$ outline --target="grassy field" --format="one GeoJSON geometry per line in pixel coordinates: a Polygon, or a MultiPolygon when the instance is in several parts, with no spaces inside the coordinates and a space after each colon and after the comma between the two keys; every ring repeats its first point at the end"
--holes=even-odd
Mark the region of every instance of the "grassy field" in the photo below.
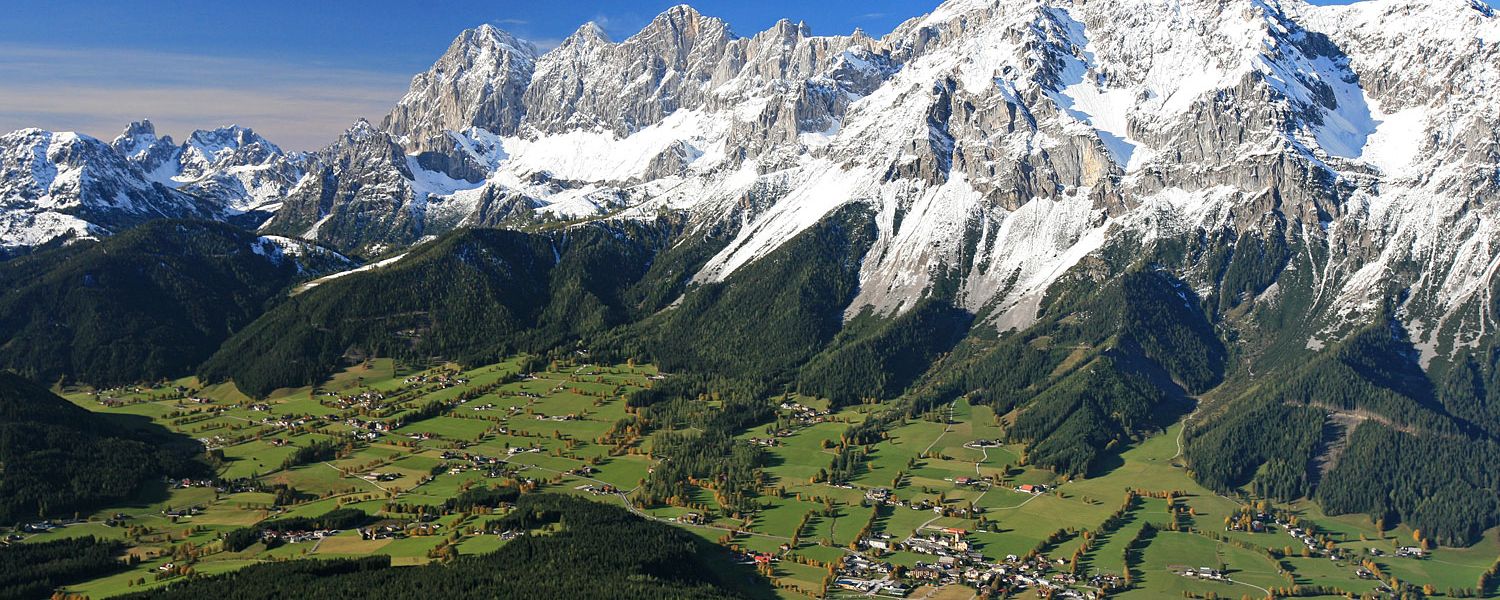
{"type": "MultiPolygon", "coordinates": [[[[277,518],[318,516],[336,508],[352,506],[377,518],[410,523],[419,507],[437,507],[471,487],[525,478],[543,489],[623,505],[655,465],[649,435],[618,448],[605,438],[618,421],[629,417],[624,398],[661,376],[653,366],[565,363],[524,375],[519,358],[468,370],[449,364],[414,369],[383,358],[352,366],[318,386],[277,391],[261,401],[248,398],[229,385],[202,386],[194,379],[108,390],[64,389],[65,397],[91,411],[144,416],[172,430],[200,439],[219,455],[219,476],[296,489],[295,499],[278,498],[273,488],[239,491],[163,486],[28,541],[89,535],[126,541],[142,563],[126,572],[67,588],[97,599],[159,585],[154,574],[187,544],[202,550],[192,566],[199,573],[224,572],[262,561],[381,554],[404,566],[429,562],[432,550],[452,535],[458,554],[490,553],[506,542],[458,515],[443,516],[427,534],[368,540],[351,530],[317,541],[225,552],[217,539],[229,531],[277,518]],[[298,449],[333,441],[336,455],[304,464],[288,464],[298,449]],[[459,452],[499,459],[489,470],[445,458],[459,452]],[[449,404],[440,414],[417,420],[418,411],[434,401],[449,404]],[[196,506],[193,516],[170,517],[166,511],[196,506]],[[126,519],[114,527],[103,522],[119,513],[126,519]]],[[[962,400],[893,425],[845,485],[815,480],[830,467],[843,431],[887,407],[883,405],[832,407],[820,398],[790,395],[772,400],[781,406],[778,422],[748,427],[736,439],[763,448],[765,484],[757,512],[744,518],[680,506],[655,506],[640,511],[716,542],[727,537],[739,548],[781,555],[771,577],[784,597],[803,598],[822,587],[830,564],[849,554],[862,528],[899,540],[949,527],[969,530],[972,548],[991,560],[1029,553],[1057,531],[1066,534],[1045,556],[1066,561],[1078,551],[1080,575],[1132,573],[1135,586],[1121,595],[1130,598],[1182,597],[1184,593],[1263,597],[1270,588],[1300,584],[1331,585],[1355,594],[1372,591],[1379,583],[1356,576],[1357,561],[1268,556],[1267,550],[1295,544],[1285,533],[1223,532],[1222,520],[1242,504],[1195,484],[1180,457],[1180,423],[1136,443],[1086,478],[1068,480],[1025,464],[1023,446],[974,442],[1004,440],[1003,424],[989,407],[962,400]],[[1148,522],[1165,529],[1174,519],[1161,492],[1177,492],[1182,531],[1161,531],[1129,554],[1126,548],[1148,522]],[[1181,576],[1183,568],[1223,568],[1228,582],[1181,576]],[[1103,526],[1122,505],[1129,489],[1141,494],[1116,528],[1103,526]],[[864,498],[879,487],[907,505],[874,507],[864,498]],[[1040,495],[1015,490],[1022,483],[1051,487],[1040,495]],[[688,513],[704,513],[707,523],[679,523],[688,513]],[[1082,551],[1087,530],[1092,546],[1082,551]]],[[[1500,535],[1491,532],[1473,548],[1441,548],[1427,559],[1379,557],[1378,568],[1405,581],[1466,589],[1500,556],[1500,535]]],[[[1328,516],[1310,503],[1282,507],[1335,538],[1338,547],[1360,558],[1370,549],[1391,550],[1411,539],[1406,528],[1380,534],[1364,516],[1328,516]]],[[[913,598],[970,597],[975,590],[954,585],[918,589],[913,598]]],[[[880,559],[908,567],[934,560],[931,556],[893,551],[880,559]]],[[[692,506],[718,507],[709,490],[696,486],[689,500],[692,506]]]]}

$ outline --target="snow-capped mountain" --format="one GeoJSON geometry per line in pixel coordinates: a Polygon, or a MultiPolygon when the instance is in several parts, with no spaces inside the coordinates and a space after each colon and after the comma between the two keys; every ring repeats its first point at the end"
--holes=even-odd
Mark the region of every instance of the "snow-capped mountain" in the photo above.
{"type": "Polygon", "coordinates": [[[404,140],[411,149],[433,147],[443,150],[450,148],[444,141],[448,131],[461,131],[472,126],[504,134],[514,133],[522,115],[522,95],[531,79],[538,51],[533,45],[487,24],[477,28],[463,32],[429,71],[413,78],[410,91],[384,120],[382,127],[404,140]]]}
{"type": "MultiPolygon", "coordinates": [[[[686,6],[673,7],[630,38],[615,43],[590,23],[545,54],[489,26],[463,32],[383,122],[409,156],[405,164],[383,144],[374,168],[391,176],[386,186],[292,195],[279,232],[315,234],[337,228],[341,248],[403,244],[456,227],[543,218],[649,218],[663,211],[683,211],[700,227],[732,227],[737,236],[695,276],[700,282],[720,279],[779,246],[843,204],[860,203],[873,208],[881,235],[863,264],[861,292],[849,311],[899,312],[924,296],[945,269],[962,272],[960,301],[1006,327],[1025,324],[1049,285],[1091,252],[1187,236],[1285,240],[1299,254],[1277,258],[1277,269],[1302,270],[1317,305],[1339,316],[1324,327],[1376,308],[1392,289],[1411,288],[1402,302],[1424,316],[1418,332],[1454,327],[1481,333],[1494,323],[1483,306],[1500,261],[1490,199],[1497,194],[1500,17],[1472,0],[1372,0],[1338,8],[1259,0],[1135,0],[1109,3],[1060,0],[952,0],[879,39],[863,35],[820,37],[787,20],[747,38],[686,6]],[[401,227],[364,227],[387,220],[401,227]]],[[[1277,289],[1254,286],[1239,292],[1247,302],[1275,302],[1277,289]]],[[[1200,286],[1218,285],[1206,265],[1187,278],[1200,286]]]]}
{"type": "Polygon", "coordinates": [[[150,121],[133,122],[110,144],[83,134],[25,129],[0,137],[0,247],[7,249],[36,246],[56,239],[98,237],[157,218],[188,218],[224,220],[252,228],[266,219],[305,171],[307,156],[287,153],[249,129],[234,126],[192,132],[188,141],[178,146],[169,136],[158,137],[150,121]]]}
{"type": "Polygon", "coordinates": [[[150,220],[167,217],[209,218],[214,213],[195,198],[154,181],[134,163],[102,141],[80,134],[27,129],[0,136],[0,249],[39,245],[62,237],[85,238],[103,235],[150,220]]]}
{"type": "Polygon", "coordinates": [[[158,138],[151,121],[144,120],[132,124],[111,143],[114,148],[134,163],[154,181],[184,191],[216,205],[226,219],[246,213],[258,213],[260,218],[250,224],[257,224],[278,207],[282,197],[300,180],[306,170],[307,156],[300,154],[289,154],[250,129],[234,125],[212,130],[196,130],[180,145],[175,145],[170,136],[158,138]]]}

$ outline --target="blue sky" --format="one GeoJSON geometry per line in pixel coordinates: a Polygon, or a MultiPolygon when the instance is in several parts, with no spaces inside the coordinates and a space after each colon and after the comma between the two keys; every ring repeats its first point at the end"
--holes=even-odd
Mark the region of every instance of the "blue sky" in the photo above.
{"type": "MultiPolygon", "coordinates": [[[[596,21],[617,41],[635,32],[659,12],[681,0],[646,1],[380,0],[259,0],[254,2],[184,1],[55,0],[12,4],[0,21],[0,132],[28,126],[80,131],[108,140],[134,118],[150,117],[162,132],[182,138],[189,130],[233,123],[251,126],[289,149],[316,149],[361,115],[376,120],[400,97],[413,73],[426,69],[460,30],[487,22],[548,47],[587,21],[596,21]]],[[[743,36],[766,28],[782,17],[806,21],[817,34],[849,33],[858,27],[878,36],[906,19],[932,10],[941,0],[703,0],[691,3],[703,13],[724,18],[743,36]]]]}

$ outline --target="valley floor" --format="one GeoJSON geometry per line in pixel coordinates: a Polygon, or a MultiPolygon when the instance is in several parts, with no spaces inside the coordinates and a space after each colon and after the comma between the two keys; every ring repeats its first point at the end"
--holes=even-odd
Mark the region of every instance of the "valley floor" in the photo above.
{"type": "Polygon", "coordinates": [[[671,523],[737,550],[743,562],[767,561],[760,569],[784,596],[970,598],[974,581],[998,575],[1018,597],[1037,597],[1041,589],[1079,598],[1113,586],[1112,595],[1128,598],[1265,596],[1297,586],[1322,586],[1329,596],[1377,592],[1391,577],[1442,593],[1472,588],[1500,554],[1496,531],[1471,548],[1439,548],[1424,557],[1397,556],[1414,538],[1405,528],[1382,533],[1363,516],[1329,517],[1310,504],[1261,508],[1213,493],[1191,480],[1180,457],[1180,423],[1122,452],[1117,462],[1086,479],[1068,480],[1024,464],[1022,447],[1003,443],[1002,421],[988,408],[961,401],[892,427],[845,484],[826,481],[841,432],[888,407],[870,403],[831,410],[825,400],[796,396],[781,397],[778,420],[740,433],[738,440],[764,450],[766,482],[756,513],[741,519],[720,508],[712,490],[701,487],[679,506],[637,507],[632,495],[656,464],[651,452],[656,433],[635,439],[616,437],[616,423],[629,416],[625,397],[666,377],[649,365],[593,365],[584,357],[524,374],[522,358],[464,371],[451,365],[413,371],[380,359],[346,370],[319,387],[280,391],[256,402],[228,385],[201,387],[191,378],[160,386],[107,390],[65,390],[67,399],[96,412],[145,418],[196,439],[221,454],[220,477],[239,484],[181,481],[160,485],[137,501],[22,534],[26,543],[89,535],[124,541],[139,562],[125,571],[66,589],[96,599],[168,584],[186,571],[211,575],[266,561],[383,554],[402,566],[439,560],[448,544],[464,555],[491,552],[507,542],[501,532],[485,531],[478,513],[441,514],[438,507],[471,487],[506,482],[623,505],[642,516],[671,523]],[[271,549],[259,542],[237,552],[225,551],[222,535],[266,520],[318,516],[340,507],[358,508],[380,519],[378,527],[295,536],[271,549]],[[336,454],[298,465],[299,451],[320,442],[334,442],[336,454]],[[1254,518],[1265,531],[1231,530],[1228,522],[1247,523],[1254,518]],[[276,486],[295,490],[303,496],[276,498],[276,486]]]}

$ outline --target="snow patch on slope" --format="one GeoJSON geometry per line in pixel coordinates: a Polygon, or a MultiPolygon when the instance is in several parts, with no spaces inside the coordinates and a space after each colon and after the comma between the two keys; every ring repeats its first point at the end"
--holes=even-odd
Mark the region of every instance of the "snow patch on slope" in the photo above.
{"type": "Polygon", "coordinates": [[[1377,109],[1373,111],[1373,118],[1377,123],[1373,132],[1366,138],[1364,146],[1359,151],[1358,158],[1380,169],[1386,176],[1394,178],[1406,178],[1415,174],[1419,154],[1425,137],[1428,112],[1425,107],[1417,106],[1404,109],[1391,114],[1385,114],[1377,109]]]}
{"type": "Polygon", "coordinates": [[[504,148],[510,159],[500,167],[518,172],[545,172],[562,179],[596,182],[623,182],[637,178],[645,173],[656,158],[681,143],[703,155],[701,149],[721,139],[728,124],[701,111],[679,110],[661,121],[620,139],[611,131],[601,129],[579,130],[533,138],[515,137],[505,139],[504,148]]]}
{"type": "Polygon", "coordinates": [[[804,183],[789,192],[764,213],[745,225],[735,240],[713,257],[695,277],[696,281],[721,280],[742,266],[763,256],[814,225],[833,210],[855,199],[861,184],[875,180],[879,174],[866,169],[847,170],[826,160],[816,160],[807,168],[808,176],[804,183]]]}
{"type": "MultiPolygon", "coordinates": [[[[1129,121],[1138,94],[1128,89],[1107,87],[1107,79],[1095,73],[1094,53],[1084,49],[1083,59],[1070,56],[1066,58],[1066,65],[1062,73],[1062,89],[1050,95],[1060,108],[1079,121],[1093,128],[1116,163],[1129,172],[1139,167],[1149,152],[1136,153],[1143,143],[1132,138],[1129,131],[1129,121]]],[[[1087,49],[1089,42],[1084,26],[1065,11],[1058,11],[1058,15],[1064,19],[1072,45],[1087,49]]]]}

